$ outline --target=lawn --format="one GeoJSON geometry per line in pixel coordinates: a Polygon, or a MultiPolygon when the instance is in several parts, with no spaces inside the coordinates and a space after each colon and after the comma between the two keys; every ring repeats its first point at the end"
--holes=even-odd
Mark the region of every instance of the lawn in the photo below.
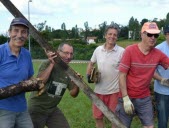
{"type": "MultiPolygon", "coordinates": [[[[72,128],[93,128],[95,127],[95,123],[92,117],[92,104],[90,99],[89,99],[81,90],[77,98],[73,98],[69,95],[69,91],[66,91],[65,95],[64,95],[62,100],[59,105],[59,108],[62,110],[66,117],[71,127],[72,128]]],[[[86,69],[87,63],[72,63],[74,64],[70,64],[70,65],[74,70],[78,72],[82,75],[85,82],[86,82],[87,84],[85,75],[86,73],[86,69]]],[[[139,120],[135,117],[132,123],[132,124],[131,128],[142,128],[142,126],[139,120]]],[[[33,64],[34,64],[35,74],[37,74],[38,68],[41,62],[39,61],[34,61],[33,64]]],[[[110,124],[109,120],[105,119],[105,124],[106,124],[105,128],[111,128],[111,124],[110,124]]],[[[94,84],[88,84],[92,89],[94,88],[94,84]]],[[[157,126],[154,127],[157,128],[157,126]]]]}

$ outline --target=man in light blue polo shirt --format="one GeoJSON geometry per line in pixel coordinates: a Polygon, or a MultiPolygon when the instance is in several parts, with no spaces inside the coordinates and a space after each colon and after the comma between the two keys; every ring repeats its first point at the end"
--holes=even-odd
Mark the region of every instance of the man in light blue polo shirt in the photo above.
{"type": "MultiPolygon", "coordinates": [[[[10,38],[9,42],[3,43],[5,44],[0,45],[0,88],[6,87],[10,85],[16,84],[22,81],[30,79],[33,75],[34,74],[32,61],[31,56],[28,50],[24,48],[23,47],[28,37],[29,32],[28,23],[27,21],[22,18],[16,18],[12,20],[12,21],[9,28],[9,34],[10,38]]],[[[27,110],[27,105],[25,97],[25,93],[23,91],[23,93],[4,99],[0,100],[0,128],[33,128],[33,125],[31,119],[27,110]]]]}
{"type": "MultiPolygon", "coordinates": [[[[169,70],[165,70],[163,67],[159,66],[158,67],[156,73],[157,73],[155,77],[156,79],[158,78],[159,80],[155,80],[154,83],[155,98],[156,102],[156,106],[158,114],[158,128],[167,128],[167,126],[169,115],[169,70]],[[165,81],[167,86],[164,85],[164,83],[165,81]]],[[[160,50],[164,53],[169,57],[169,25],[165,25],[167,26],[164,29],[164,33],[166,40],[160,44],[155,47],[160,50]]]]}

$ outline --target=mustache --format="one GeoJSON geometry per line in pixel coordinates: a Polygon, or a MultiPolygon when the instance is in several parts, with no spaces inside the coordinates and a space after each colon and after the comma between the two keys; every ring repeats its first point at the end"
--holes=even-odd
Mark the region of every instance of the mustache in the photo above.
{"type": "Polygon", "coordinates": [[[14,40],[17,41],[24,41],[27,40],[23,37],[14,37],[14,40]]]}

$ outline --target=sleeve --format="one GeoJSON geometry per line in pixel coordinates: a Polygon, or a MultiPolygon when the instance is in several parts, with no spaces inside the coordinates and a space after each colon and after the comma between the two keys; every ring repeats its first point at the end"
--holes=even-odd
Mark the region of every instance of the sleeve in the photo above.
{"type": "Polygon", "coordinates": [[[32,59],[31,58],[30,63],[29,76],[30,79],[34,74],[34,71],[32,59]]]}
{"type": "Polygon", "coordinates": [[[32,58],[29,52],[27,59],[28,57],[29,59],[28,58],[29,69],[28,73],[29,72],[28,78],[31,78],[34,74],[34,70],[33,65],[32,58]]]}
{"type": "Polygon", "coordinates": [[[165,69],[169,68],[169,58],[167,57],[168,56],[163,53],[163,52],[159,51],[161,52],[160,61],[160,65],[165,69]]]}
{"type": "Polygon", "coordinates": [[[91,61],[92,63],[96,63],[97,61],[97,56],[95,56],[99,54],[97,54],[98,48],[96,48],[93,53],[92,58],[91,56],[91,61]]]}
{"type": "Polygon", "coordinates": [[[49,61],[45,61],[44,63],[43,61],[39,67],[38,74],[39,74],[46,69],[49,65],[50,64],[49,61]]]}
{"type": "Polygon", "coordinates": [[[131,54],[129,49],[126,49],[124,52],[120,62],[119,69],[119,71],[126,73],[127,73],[131,65],[131,54]]]}

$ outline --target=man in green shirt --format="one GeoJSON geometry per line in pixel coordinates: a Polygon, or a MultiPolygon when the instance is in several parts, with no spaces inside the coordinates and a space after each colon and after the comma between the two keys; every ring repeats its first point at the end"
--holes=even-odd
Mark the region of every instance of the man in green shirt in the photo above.
{"type": "MultiPolygon", "coordinates": [[[[77,96],[79,92],[79,88],[74,84],[65,72],[61,69],[57,63],[55,63],[53,59],[58,56],[55,53],[51,52],[47,52],[48,59],[49,60],[42,63],[39,69],[38,77],[41,78],[46,85],[46,92],[39,96],[36,96],[38,92],[31,92],[31,94],[29,100],[29,110],[34,126],[34,128],[43,128],[46,126],[49,128],[68,128],[70,127],[64,115],[61,111],[57,106],[61,100],[63,95],[64,95],[66,89],[68,88],[72,97],[76,97],[77,96]]],[[[61,57],[64,62],[68,64],[72,59],[73,57],[73,47],[68,43],[63,43],[61,44],[60,44],[57,51],[58,53],[61,57]]]]}

